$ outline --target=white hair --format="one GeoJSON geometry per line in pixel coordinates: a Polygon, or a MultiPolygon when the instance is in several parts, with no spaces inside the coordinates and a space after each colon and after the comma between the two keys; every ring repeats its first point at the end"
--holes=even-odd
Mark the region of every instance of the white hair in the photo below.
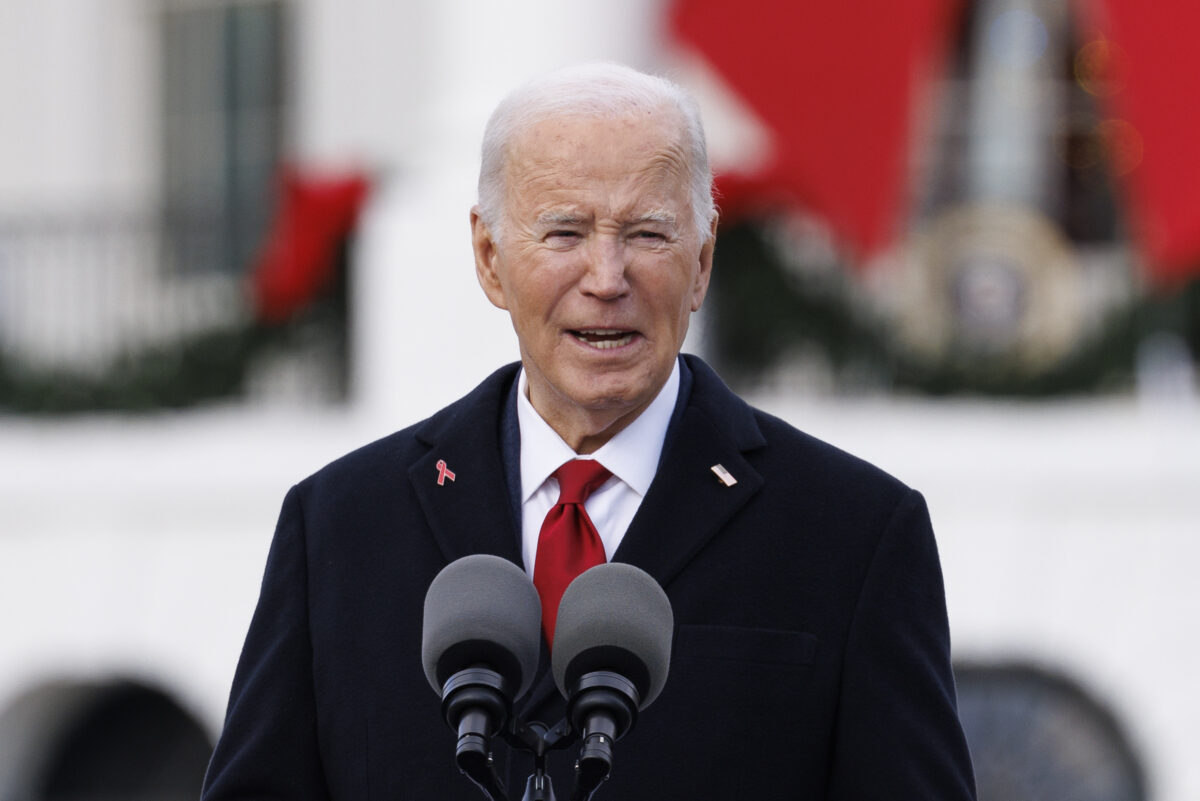
{"type": "Polygon", "coordinates": [[[491,115],[484,131],[478,187],[478,206],[480,217],[496,239],[501,237],[505,198],[505,167],[509,147],[516,137],[534,124],[554,116],[615,116],[641,110],[674,110],[680,117],[679,131],[687,157],[694,225],[702,239],[710,238],[712,222],[716,214],[704,132],[698,106],[689,92],[669,80],[614,63],[594,63],[569,67],[538,77],[517,88],[501,101],[491,115]]]}

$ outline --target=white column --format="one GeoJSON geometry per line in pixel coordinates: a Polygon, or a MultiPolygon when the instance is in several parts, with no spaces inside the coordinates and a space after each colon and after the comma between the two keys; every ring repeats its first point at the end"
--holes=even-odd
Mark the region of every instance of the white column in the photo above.
{"type": "MultiPolygon", "coordinates": [[[[414,103],[396,121],[413,150],[394,154],[398,168],[375,198],[364,225],[356,261],[354,391],[360,411],[400,426],[424,416],[466,392],[499,365],[518,359],[517,345],[507,314],[491,306],[476,283],[467,217],[475,198],[479,146],[488,113],[506,92],[532,75],[569,63],[599,59],[623,61],[635,66],[651,66],[660,34],[659,3],[634,0],[590,4],[565,4],[539,0],[504,2],[428,1],[413,13],[426,26],[419,37],[423,59],[418,72],[387,76],[398,83],[415,82],[420,89],[398,88],[398,94],[414,103]]],[[[383,92],[377,102],[394,102],[383,92]]]]}

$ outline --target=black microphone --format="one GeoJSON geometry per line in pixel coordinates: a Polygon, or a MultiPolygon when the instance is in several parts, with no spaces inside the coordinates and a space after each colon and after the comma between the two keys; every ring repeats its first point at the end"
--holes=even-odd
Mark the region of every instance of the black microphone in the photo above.
{"type": "Polygon", "coordinates": [[[634,725],[638,712],[656,699],[665,684],[669,667],[674,621],[669,599],[656,581],[644,571],[625,563],[606,563],[592,568],[579,575],[563,594],[558,613],[552,657],[552,671],[559,690],[568,700],[568,719],[582,740],[574,799],[587,799],[612,770],[612,744],[634,725]]]}
{"type": "Polygon", "coordinates": [[[493,798],[503,798],[503,788],[490,761],[488,740],[505,726],[512,713],[512,700],[527,692],[535,675],[540,645],[541,603],[536,590],[524,571],[512,562],[496,556],[476,554],[453,561],[435,577],[426,594],[423,616],[422,661],[427,680],[442,699],[442,711],[449,726],[457,732],[456,762],[461,770],[493,798]]]}

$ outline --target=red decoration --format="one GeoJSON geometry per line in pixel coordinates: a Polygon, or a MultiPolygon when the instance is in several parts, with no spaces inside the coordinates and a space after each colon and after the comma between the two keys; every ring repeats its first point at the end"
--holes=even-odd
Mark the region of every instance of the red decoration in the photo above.
{"type": "Polygon", "coordinates": [[[262,322],[275,325],[284,322],[309,305],[334,283],[338,246],[353,231],[368,191],[367,179],[360,174],[329,176],[306,175],[292,167],[284,167],[281,173],[280,204],[263,247],[256,259],[250,281],[257,318],[262,322]]]}
{"type": "Polygon", "coordinates": [[[1200,273],[1200,73],[1196,53],[1197,33],[1200,29],[1200,5],[1193,0],[1076,0],[1075,7],[1082,46],[1076,65],[1077,76],[1111,117],[1106,126],[1122,135],[1113,138],[1108,159],[1129,200],[1134,233],[1153,276],[1162,283],[1175,283],[1200,273]]]}
{"type": "Polygon", "coordinates": [[[775,141],[773,161],[751,176],[718,176],[723,213],[736,217],[751,204],[781,200],[800,203],[822,215],[848,244],[864,255],[889,243],[898,232],[906,189],[908,145],[916,88],[944,47],[961,0],[838,0],[830,3],[811,0],[675,0],[671,18],[676,37],[696,49],[770,129],[775,141]]]}
{"type": "MultiPolygon", "coordinates": [[[[725,218],[736,217],[756,207],[796,202],[823,216],[838,234],[862,256],[891,242],[904,218],[908,140],[917,88],[943,49],[962,6],[961,0],[844,0],[835,3],[812,0],[675,0],[670,17],[676,38],[695,49],[770,129],[775,144],[773,161],[750,175],[718,175],[725,218]]],[[[1195,43],[1200,26],[1200,4],[1193,0],[1073,0],[1079,49],[1076,76],[1108,115],[1097,130],[1108,149],[1108,163],[1124,191],[1135,237],[1154,279],[1168,285],[1200,274],[1200,71],[1196,64],[1195,43]]]]}

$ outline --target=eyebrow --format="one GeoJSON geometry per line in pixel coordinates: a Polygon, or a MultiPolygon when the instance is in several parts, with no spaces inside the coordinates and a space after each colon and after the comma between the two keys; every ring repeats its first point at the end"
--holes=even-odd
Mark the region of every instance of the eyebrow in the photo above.
{"type": "Polygon", "coordinates": [[[585,218],[582,214],[567,212],[547,212],[540,215],[537,219],[537,224],[540,226],[551,227],[561,225],[580,225],[586,222],[585,218]]]}
{"type": "Polygon", "coordinates": [[[668,211],[662,210],[653,210],[641,215],[631,222],[635,225],[645,223],[663,223],[673,225],[676,223],[677,219],[676,215],[668,211]]]}
{"type": "MultiPolygon", "coordinates": [[[[591,218],[579,213],[560,211],[551,211],[539,215],[537,219],[537,225],[544,227],[584,225],[591,218]]],[[[665,210],[651,210],[630,220],[627,225],[635,226],[641,224],[651,223],[675,225],[678,217],[673,213],[665,210]]]]}

